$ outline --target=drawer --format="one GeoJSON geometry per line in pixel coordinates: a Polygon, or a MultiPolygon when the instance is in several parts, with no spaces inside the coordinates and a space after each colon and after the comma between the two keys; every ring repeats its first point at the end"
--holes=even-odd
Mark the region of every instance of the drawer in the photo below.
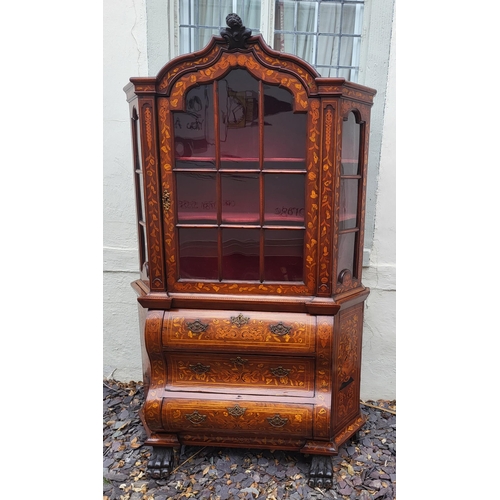
{"type": "Polygon", "coordinates": [[[282,396],[297,396],[312,397],[314,393],[314,378],[315,358],[285,357],[228,353],[224,354],[171,352],[166,354],[167,366],[167,389],[178,390],[209,392],[219,392],[241,394],[260,394],[282,396]]]}
{"type": "Polygon", "coordinates": [[[178,349],[201,350],[211,347],[218,351],[245,351],[286,353],[311,354],[315,352],[315,339],[316,317],[307,314],[295,313],[276,313],[245,311],[214,311],[183,309],[166,311],[162,331],[162,344],[169,349],[178,349]]]}
{"type": "Polygon", "coordinates": [[[236,432],[243,434],[250,433],[260,433],[264,435],[295,435],[307,438],[312,436],[312,429],[313,409],[312,405],[266,403],[247,401],[224,401],[186,400],[177,399],[173,400],[163,400],[162,415],[163,428],[168,432],[199,431],[236,432]]]}

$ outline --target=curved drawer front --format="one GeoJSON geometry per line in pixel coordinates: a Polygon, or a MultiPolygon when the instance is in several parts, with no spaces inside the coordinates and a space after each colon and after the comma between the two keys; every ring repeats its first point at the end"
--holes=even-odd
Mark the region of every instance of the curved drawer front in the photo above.
{"type": "Polygon", "coordinates": [[[314,393],[314,358],[282,357],[258,355],[249,355],[229,353],[225,354],[203,354],[193,353],[188,354],[172,352],[166,355],[168,371],[168,378],[167,389],[178,390],[211,392],[220,391],[227,393],[248,394],[258,394],[264,391],[266,395],[279,395],[312,397],[314,393]]]}
{"type": "Polygon", "coordinates": [[[163,344],[169,348],[177,348],[199,350],[207,346],[213,347],[227,351],[242,350],[262,352],[272,352],[274,348],[279,348],[279,352],[311,354],[315,352],[315,340],[314,331],[316,324],[316,318],[307,314],[291,313],[268,313],[249,311],[213,311],[185,309],[168,311],[165,315],[162,333],[163,344]]]}
{"type": "Polygon", "coordinates": [[[312,420],[313,412],[312,405],[288,405],[242,401],[237,403],[233,401],[189,401],[177,399],[163,402],[162,409],[163,428],[169,432],[209,431],[226,432],[278,434],[295,435],[306,437],[312,436],[312,420]]]}

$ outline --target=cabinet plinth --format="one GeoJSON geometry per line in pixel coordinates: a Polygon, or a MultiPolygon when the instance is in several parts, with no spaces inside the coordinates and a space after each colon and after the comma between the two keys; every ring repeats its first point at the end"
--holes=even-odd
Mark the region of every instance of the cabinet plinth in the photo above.
{"type": "Polygon", "coordinates": [[[271,50],[260,36],[251,36],[240,26],[247,35],[235,43],[230,31],[212,40],[201,52],[183,55],[166,64],[155,77],[132,78],[125,89],[130,108],[139,246],[140,278],[132,284],[138,295],[145,394],[141,417],[154,451],[149,467],[152,477],[168,476],[176,456],[172,451],[184,444],[293,450],[313,455],[309,484],[328,487],[332,477],[330,457],[364,424],[359,401],[364,302],[370,291],[361,283],[370,113],[375,90],[338,78],[321,78],[311,66],[299,58],[271,50]]]}

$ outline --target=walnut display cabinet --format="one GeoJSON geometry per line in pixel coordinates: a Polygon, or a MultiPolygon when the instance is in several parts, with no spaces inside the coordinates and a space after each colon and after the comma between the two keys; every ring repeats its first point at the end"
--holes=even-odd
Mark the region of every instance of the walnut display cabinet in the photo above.
{"type": "Polygon", "coordinates": [[[365,423],[360,408],[360,372],[364,302],[370,292],[361,282],[370,112],[375,90],[338,78],[323,78],[304,60],[271,49],[260,36],[252,36],[236,15],[228,15],[228,26],[201,51],[180,56],[166,64],[155,77],[134,77],[125,88],[130,109],[137,204],[140,278],[132,284],[138,295],[145,394],[141,415],[153,453],[148,467],[152,477],[168,476],[180,445],[294,450],[311,456],[310,485],[328,487],[332,482],[331,456],[365,423]]]}

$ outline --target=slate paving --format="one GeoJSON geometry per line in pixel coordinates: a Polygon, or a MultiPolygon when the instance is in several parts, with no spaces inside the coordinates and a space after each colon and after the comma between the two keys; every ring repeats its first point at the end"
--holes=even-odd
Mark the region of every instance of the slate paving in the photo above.
{"type": "Polygon", "coordinates": [[[309,487],[307,483],[310,458],[299,453],[283,451],[183,446],[179,451],[177,464],[167,480],[152,480],[147,473],[147,464],[152,448],[144,445],[146,435],[138,414],[144,399],[144,390],[141,382],[123,383],[107,379],[103,383],[103,500],[164,500],[189,498],[211,500],[243,499],[248,500],[314,499],[371,500],[396,500],[396,428],[395,401],[365,401],[361,403],[362,412],[368,417],[368,421],[359,433],[359,441],[349,441],[342,446],[337,457],[333,457],[335,485],[329,490],[309,487]]]}

